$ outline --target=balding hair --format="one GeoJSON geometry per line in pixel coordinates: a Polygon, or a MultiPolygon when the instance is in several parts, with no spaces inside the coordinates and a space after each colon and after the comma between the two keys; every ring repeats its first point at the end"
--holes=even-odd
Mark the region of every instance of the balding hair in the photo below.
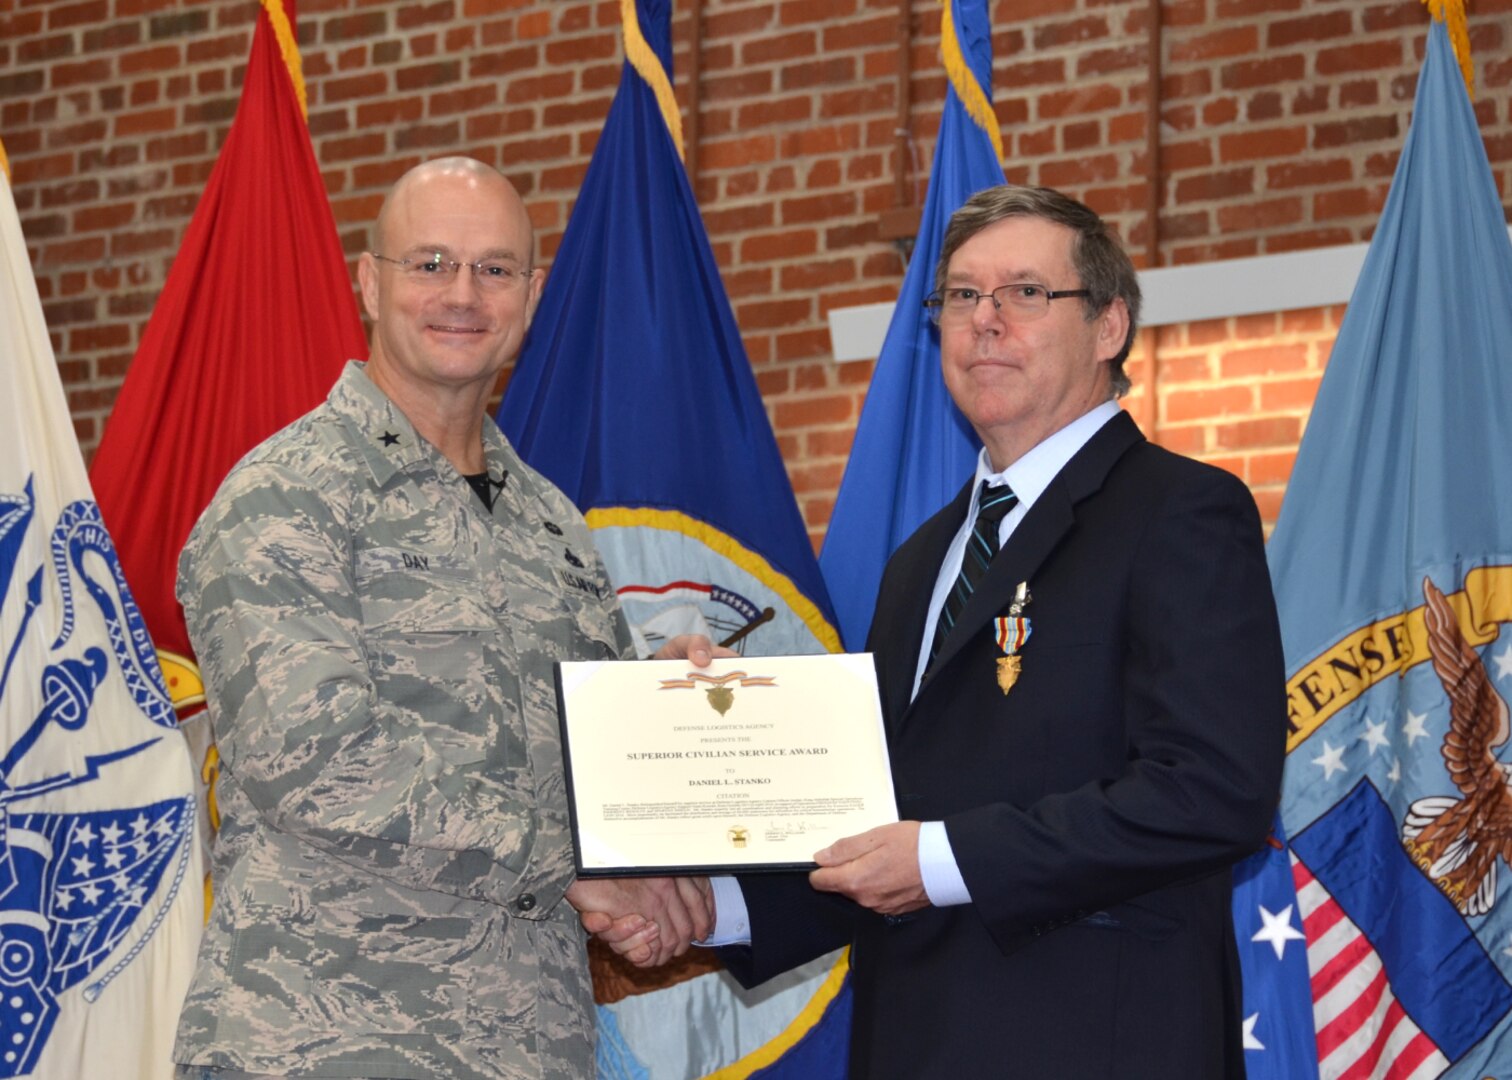
{"type": "MultiPolygon", "coordinates": [[[[374,225],[374,250],[382,250],[385,244],[386,226],[391,206],[395,204],[397,197],[418,181],[433,175],[473,176],[481,179],[498,178],[518,199],[518,194],[513,185],[499,169],[473,158],[459,155],[453,155],[424,162],[409,169],[395,183],[385,198],[374,225]]],[[[533,228],[526,213],[527,226],[533,250],[533,228]]]]}

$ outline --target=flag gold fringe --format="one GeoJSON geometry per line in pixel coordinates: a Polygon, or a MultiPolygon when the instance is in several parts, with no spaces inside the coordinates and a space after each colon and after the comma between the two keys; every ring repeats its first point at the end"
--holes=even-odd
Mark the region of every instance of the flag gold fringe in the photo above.
{"type": "Polygon", "coordinates": [[[810,1001],[781,1034],[767,1044],[736,1062],[705,1076],[702,1080],[747,1080],[756,1072],[774,1063],[813,1029],[842,988],[849,969],[850,948],[846,948],[810,1001]]]}
{"type": "Polygon", "coordinates": [[[1451,44],[1459,65],[1469,96],[1474,100],[1474,64],[1470,49],[1465,0],[1422,0],[1436,21],[1445,22],[1451,44]]]}
{"type": "Polygon", "coordinates": [[[665,122],[672,137],[680,159],[686,161],[681,117],[669,76],[654,51],[644,37],[639,26],[636,0],[620,0],[626,58],[653,90],[665,122]]]}
{"type": "Polygon", "coordinates": [[[598,507],[588,511],[585,518],[590,529],[647,527],[681,534],[692,539],[732,562],[774,592],[809,630],[828,652],[843,652],[838,632],[818,607],[801,592],[793,582],[758,554],[750,550],[729,534],[683,512],[645,507],[598,507]]]}
{"type": "Polygon", "coordinates": [[[308,118],[307,92],[302,73],[302,64],[296,38],[282,0],[260,0],[262,7],[267,11],[281,54],[289,73],[303,117],[308,118]]]}
{"type": "Polygon", "coordinates": [[[987,134],[991,141],[997,160],[1003,163],[1005,155],[997,119],[988,96],[978,82],[964,56],[956,31],[952,10],[952,0],[942,0],[941,47],[942,58],[949,79],[968,114],[987,134]]]}

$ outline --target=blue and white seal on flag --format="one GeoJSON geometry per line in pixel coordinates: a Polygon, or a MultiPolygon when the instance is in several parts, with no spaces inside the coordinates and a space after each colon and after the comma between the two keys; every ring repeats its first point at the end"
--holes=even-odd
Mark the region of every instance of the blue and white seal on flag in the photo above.
{"type": "Polygon", "coordinates": [[[667,640],[680,634],[702,634],[747,656],[804,654],[838,650],[838,636],[827,616],[767,559],[720,530],[685,512],[625,507],[591,509],[586,516],[631,628],[639,655],[650,656],[667,640]]]}
{"type": "Polygon", "coordinates": [[[4,631],[4,667],[0,669],[0,714],[7,719],[0,740],[0,1078],[32,1074],[55,1031],[64,993],[82,984],[81,1000],[92,1004],[140,955],[163,921],[184,883],[193,845],[194,795],[144,800],[134,793],[150,790],[133,781],[139,770],[163,768],[164,728],[173,729],[173,716],[152,649],[94,502],[77,499],[64,507],[44,545],[39,527],[35,476],[29,476],[22,493],[0,492],[0,624],[4,631]],[[124,690],[132,709],[97,709],[97,698],[106,686],[124,690]],[[76,583],[88,598],[82,609],[76,583]]]}

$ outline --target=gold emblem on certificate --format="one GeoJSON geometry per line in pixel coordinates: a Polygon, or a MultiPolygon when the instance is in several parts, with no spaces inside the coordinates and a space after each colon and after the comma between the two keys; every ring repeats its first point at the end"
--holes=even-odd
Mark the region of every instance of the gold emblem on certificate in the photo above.
{"type": "Polygon", "coordinates": [[[743,826],[736,825],[731,827],[726,831],[731,844],[734,848],[741,849],[747,847],[749,840],[749,830],[743,826]]]}
{"type": "Polygon", "coordinates": [[[1022,671],[1021,652],[1032,631],[1031,622],[1022,612],[1031,600],[1027,582],[1020,582],[1017,586],[1014,599],[1007,616],[997,618],[994,623],[996,641],[1005,655],[997,659],[997,682],[1002,692],[1007,695],[1016,683],[1022,671]]]}
{"type": "Polygon", "coordinates": [[[774,676],[752,676],[741,670],[715,677],[693,670],[685,678],[659,680],[661,690],[694,688],[700,683],[707,684],[706,693],[709,706],[721,716],[725,715],[734,703],[734,683],[738,682],[741,687],[777,686],[774,676]]]}

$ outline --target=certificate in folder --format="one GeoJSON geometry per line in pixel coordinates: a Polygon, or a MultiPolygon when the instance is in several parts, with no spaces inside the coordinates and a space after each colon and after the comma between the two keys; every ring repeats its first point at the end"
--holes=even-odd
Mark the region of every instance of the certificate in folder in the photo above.
{"type": "Polygon", "coordinates": [[[684,660],[561,662],[556,669],[569,802],[578,870],[584,877],[813,869],[812,855],[838,839],[898,820],[873,662],[870,654],[824,654],[808,656],[720,658],[704,669],[684,660]]]}

